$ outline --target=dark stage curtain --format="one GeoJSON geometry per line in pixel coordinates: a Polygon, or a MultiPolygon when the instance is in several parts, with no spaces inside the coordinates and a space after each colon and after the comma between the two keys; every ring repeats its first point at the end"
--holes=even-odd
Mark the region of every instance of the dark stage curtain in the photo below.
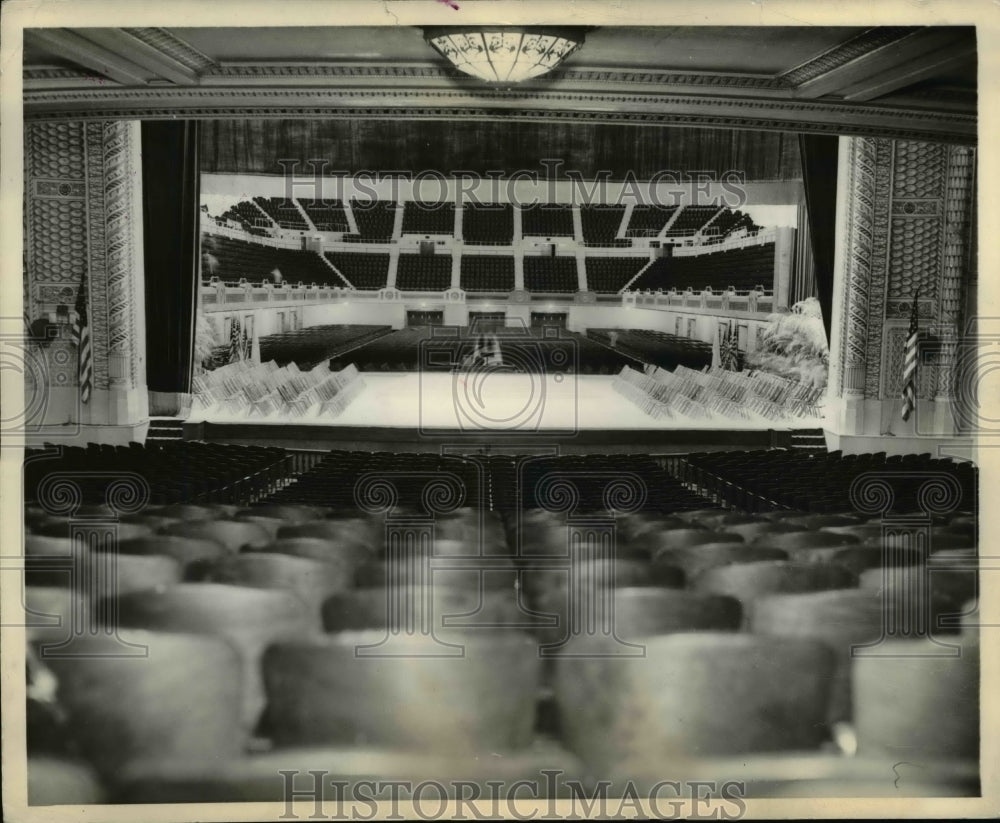
{"type": "Polygon", "coordinates": [[[509,175],[522,168],[546,178],[544,160],[561,161],[563,165],[548,164],[553,178],[563,177],[567,171],[577,172],[585,180],[593,180],[603,172],[612,180],[649,180],[662,171],[705,172],[720,177],[728,171],[743,174],[748,181],[785,181],[802,179],[798,140],[791,133],[700,128],[675,128],[593,123],[552,123],[477,121],[421,121],[375,118],[362,120],[209,120],[202,124],[202,170],[209,173],[280,174],[297,162],[297,175],[312,176],[309,160],[326,161],[325,172],[435,171],[447,176],[462,169],[482,175],[493,169],[509,175]]]}
{"type": "Polygon", "coordinates": [[[195,121],[167,121],[163,122],[143,122],[141,130],[143,191],[147,385],[151,392],[178,393],[190,392],[195,325],[199,245],[199,123],[195,121]]]}
{"type": "Polygon", "coordinates": [[[807,135],[799,135],[802,171],[812,248],[817,295],[821,308],[828,341],[831,329],[835,243],[838,159],[839,137],[833,136],[807,135]]]}

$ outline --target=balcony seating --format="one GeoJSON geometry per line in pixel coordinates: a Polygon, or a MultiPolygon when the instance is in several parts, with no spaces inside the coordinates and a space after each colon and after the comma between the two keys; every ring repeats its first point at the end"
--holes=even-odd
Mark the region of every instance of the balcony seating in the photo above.
{"type": "Polygon", "coordinates": [[[580,286],[576,258],[568,256],[555,257],[545,256],[526,256],[524,258],[524,273],[525,289],[530,292],[549,293],[570,293],[580,291],[580,286]]]}
{"type": "Polygon", "coordinates": [[[719,210],[719,206],[684,206],[680,214],[667,231],[667,236],[688,236],[697,233],[719,210]]]}
{"type": "Polygon", "coordinates": [[[309,228],[294,202],[281,197],[254,197],[253,201],[282,229],[305,231],[309,228]]]}
{"type": "Polygon", "coordinates": [[[298,202],[317,230],[327,232],[347,232],[349,227],[342,201],[337,200],[320,200],[299,198],[298,202]]]}
{"type": "Polygon", "coordinates": [[[344,276],[353,287],[360,290],[379,290],[385,288],[387,283],[390,261],[390,255],[386,253],[328,251],[323,254],[344,276]]]}
{"type": "Polygon", "coordinates": [[[462,234],[464,243],[468,245],[511,245],[514,236],[513,207],[509,204],[470,204],[465,204],[463,211],[462,234]]]}
{"type": "MultiPolygon", "coordinates": [[[[218,235],[205,234],[202,240],[203,250],[212,254],[218,262],[213,274],[222,281],[234,284],[244,277],[249,283],[271,282],[271,271],[280,270],[284,283],[297,283],[339,286],[345,285],[315,252],[293,249],[280,248],[218,235]]],[[[209,273],[203,270],[203,278],[209,273]]]]}
{"type": "Polygon", "coordinates": [[[351,242],[374,243],[386,243],[391,241],[393,235],[395,216],[398,204],[394,201],[372,201],[351,199],[351,210],[359,231],[357,235],[346,234],[343,239],[351,242]]]}
{"type": "Polygon", "coordinates": [[[450,202],[440,203],[422,203],[415,201],[405,201],[404,206],[404,212],[402,228],[402,234],[439,235],[453,236],[455,229],[455,204],[450,202]]]}
{"type": "Polygon", "coordinates": [[[547,237],[563,236],[574,237],[572,206],[560,204],[535,204],[521,208],[522,228],[522,237],[536,236],[547,237]]]}
{"type": "Polygon", "coordinates": [[[678,207],[673,206],[635,205],[633,209],[626,232],[626,237],[656,237],[672,217],[678,207]]]}
{"type": "Polygon", "coordinates": [[[579,206],[580,210],[584,243],[588,246],[597,247],[631,247],[631,241],[626,238],[617,240],[617,234],[621,224],[622,218],[626,210],[626,206],[592,204],[579,206]]]}
{"type": "Polygon", "coordinates": [[[732,286],[739,292],[750,291],[760,284],[767,290],[772,290],[774,286],[775,243],[771,242],[742,248],[711,252],[696,255],[657,258],[653,263],[629,288],[634,291],[659,290],[666,291],[674,287],[679,293],[690,287],[696,294],[708,286],[718,293],[732,286]]]}
{"type": "Polygon", "coordinates": [[[587,286],[589,291],[599,293],[614,294],[620,291],[650,261],[647,257],[586,257],[587,286]]]}
{"type": "Polygon", "coordinates": [[[461,259],[461,288],[470,292],[509,292],[514,289],[515,283],[514,258],[509,256],[483,255],[474,255],[464,254],[461,259]]]}
{"type": "Polygon", "coordinates": [[[420,254],[400,254],[397,273],[396,286],[400,291],[419,291],[442,292],[450,288],[452,273],[452,256],[447,254],[424,255],[420,254]]]}

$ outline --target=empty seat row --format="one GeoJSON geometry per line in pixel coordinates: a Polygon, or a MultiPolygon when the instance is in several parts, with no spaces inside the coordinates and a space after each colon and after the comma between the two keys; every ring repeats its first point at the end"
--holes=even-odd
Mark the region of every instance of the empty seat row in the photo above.
{"type": "Polygon", "coordinates": [[[310,228],[293,200],[280,197],[253,197],[253,202],[259,206],[280,228],[294,230],[304,231],[310,228]]]}
{"type": "Polygon", "coordinates": [[[613,294],[618,292],[628,284],[649,262],[648,257],[598,257],[588,256],[585,260],[588,290],[593,292],[613,294]]]}
{"type": "Polygon", "coordinates": [[[375,242],[382,243],[388,242],[392,239],[396,214],[398,207],[396,201],[370,200],[363,200],[351,199],[351,210],[358,228],[358,235],[345,235],[343,239],[347,241],[369,243],[375,242]]]}
{"type": "Polygon", "coordinates": [[[350,229],[342,201],[336,200],[320,200],[300,198],[298,201],[302,208],[317,230],[329,232],[346,232],[350,229]]]}
{"type": "Polygon", "coordinates": [[[339,286],[346,285],[315,252],[296,249],[281,248],[217,235],[203,234],[202,239],[202,279],[214,276],[227,283],[234,283],[243,278],[252,283],[272,282],[272,272],[279,271],[284,282],[339,286]]]}
{"type": "Polygon", "coordinates": [[[626,238],[618,239],[617,235],[626,209],[626,206],[594,204],[580,206],[583,239],[585,244],[589,246],[610,247],[631,247],[631,241],[626,238]]]}
{"type": "Polygon", "coordinates": [[[574,237],[574,228],[572,206],[560,204],[533,204],[521,208],[522,236],[526,237],[535,236],[547,237],[552,236],[561,236],[574,237]]]}
{"type": "Polygon", "coordinates": [[[523,263],[525,288],[530,292],[553,293],[567,293],[579,291],[580,287],[576,258],[568,256],[529,256],[525,255],[523,263]]]}
{"type": "Polygon", "coordinates": [[[354,288],[362,290],[377,290],[385,288],[388,278],[390,259],[389,253],[382,253],[329,251],[324,253],[325,257],[329,260],[354,288]]]}
{"type": "Polygon", "coordinates": [[[401,291],[428,291],[441,292],[450,288],[452,277],[452,256],[447,254],[424,255],[420,254],[400,254],[399,258],[396,285],[401,291]]]}
{"type": "Polygon", "coordinates": [[[681,292],[688,288],[697,292],[709,287],[718,292],[733,287],[736,291],[745,292],[761,286],[769,292],[774,286],[775,244],[770,242],[742,248],[710,252],[700,254],[657,258],[649,268],[630,286],[630,290],[668,290],[673,288],[681,292]]]}
{"type": "Polygon", "coordinates": [[[511,245],[514,237],[514,224],[513,207],[509,204],[465,204],[463,211],[462,234],[464,243],[472,245],[511,245]]]}
{"type": "Polygon", "coordinates": [[[515,268],[513,256],[485,255],[463,255],[461,259],[461,288],[467,291],[509,292],[513,290],[515,285],[515,268]]]}
{"type": "Polygon", "coordinates": [[[432,234],[453,236],[455,231],[455,203],[424,203],[416,201],[405,201],[402,229],[402,234],[432,234]]]}

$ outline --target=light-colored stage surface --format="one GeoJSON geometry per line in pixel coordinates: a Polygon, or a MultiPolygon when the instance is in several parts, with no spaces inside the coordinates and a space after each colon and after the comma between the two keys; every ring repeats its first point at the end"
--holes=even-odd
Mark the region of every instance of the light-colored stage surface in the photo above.
{"type": "Polygon", "coordinates": [[[214,407],[191,413],[188,423],[280,425],[350,427],[480,432],[596,431],[705,430],[753,431],[821,428],[822,418],[798,418],[791,422],[772,421],[755,414],[743,420],[716,417],[708,419],[675,417],[671,419],[651,417],[613,388],[614,376],[487,372],[431,372],[361,373],[366,386],[339,416],[319,415],[318,406],[302,417],[236,415],[214,407]]]}

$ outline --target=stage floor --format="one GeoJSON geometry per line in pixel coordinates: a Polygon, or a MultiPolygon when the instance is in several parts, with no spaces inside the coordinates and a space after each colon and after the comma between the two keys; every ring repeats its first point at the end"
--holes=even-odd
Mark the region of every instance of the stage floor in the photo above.
{"type": "Polygon", "coordinates": [[[216,407],[192,412],[187,423],[277,425],[378,429],[403,429],[424,432],[565,432],[697,430],[758,431],[821,428],[822,418],[798,418],[792,427],[754,415],[749,420],[677,418],[654,419],[613,389],[614,376],[484,372],[435,372],[361,373],[366,386],[339,416],[320,415],[317,409],[302,417],[234,415],[216,407]]]}

